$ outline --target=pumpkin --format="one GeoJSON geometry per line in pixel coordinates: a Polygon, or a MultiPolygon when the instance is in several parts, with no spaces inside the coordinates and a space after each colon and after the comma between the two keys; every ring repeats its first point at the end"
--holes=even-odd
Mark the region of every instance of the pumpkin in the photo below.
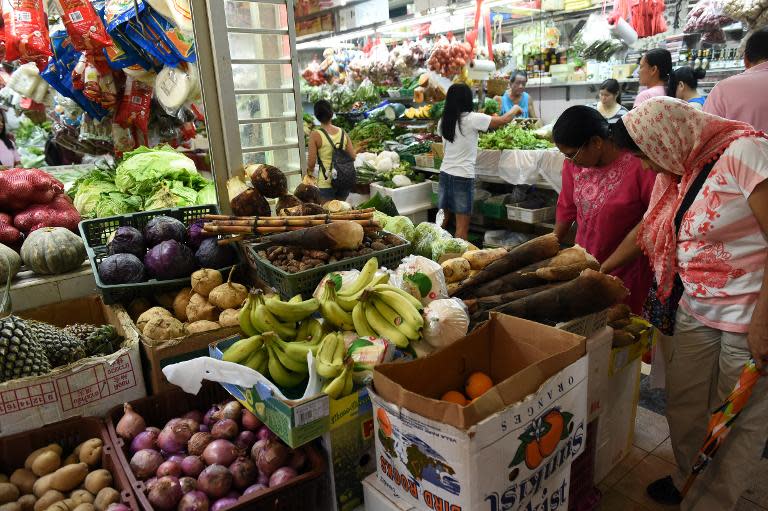
{"type": "Polygon", "coordinates": [[[81,238],[65,228],[59,227],[44,227],[30,233],[24,242],[21,249],[21,257],[24,263],[33,271],[38,274],[58,274],[65,273],[79,267],[86,258],[86,249],[81,238]]]}
{"type": "Polygon", "coordinates": [[[21,263],[21,259],[18,253],[4,244],[0,244],[0,282],[5,282],[10,277],[11,281],[20,270],[21,263]]]}

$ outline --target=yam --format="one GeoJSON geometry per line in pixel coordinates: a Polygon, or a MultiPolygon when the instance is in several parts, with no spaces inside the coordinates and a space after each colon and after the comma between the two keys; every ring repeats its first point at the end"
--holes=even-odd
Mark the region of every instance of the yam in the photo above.
{"type": "Polygon", "coordinates": [[[548,289],[557,284],[546,284],[541,286],[495,295],[463,300],[472,315],[477,312],[486,311],[504,304],[548,289]]]}
{"type": "Polygon", "coordinates": [[[223,277],[219,271],[212,269],[201,269],[194,272],[191,276],[191,284],[193,291],[197,294],[207,298],[211,290],[212,290],[223,283],[223,277]]]}
{"type": "Polygon", "coordinates": [[[203,320],[212,321],[216,321],[218,318],[219,312],[217,308],[208,302],[205,296],[197,293],[193,293],[189,301],[186,311],[187,317],[189,322],[194,322],[203,320]]]}
{"type": "Polygon", "coordinates": [[[52,474],[51,484],[51,488],[58,491],[67,492],[72,490],[79,486],[84,480],[88,473],[89,469],[88,465],[85,462],[72,465],[68,465],[60,468],[52,474]]]}
{"type": "Polygon", "coordinates": [[[93,495],[97,495],[100,490],[111,485],[113,479],[111,473],[107,470],[103,469],[99,469],[88,474],[85,479],[84,488],[93,495]]]}
{"type": "Polygon", "coordinates": [[[608,323],[612,323],[624,319],[629,319],[631,312],[631,308],[626,304],[622,303],[611,307],[608,311],[607,319],[608,323]]]}
{"type": "Polygon", "coordinates": [[[493,248],[495,249],[474,250],[465,252],[461,257],[468,261],[472,270],[481,270],[483,269],[493,262],[507,254],[507,249],[503,248],[493,248]]]}
{"type": "Polygon", "coordinates": [[[23,495],[17,500],[17,504],[19,504],[21,511],[34,511],[34,506],[37,500],[35,496],[31,494],[26,494],[28,495],[23,495]]]}
{"type": "Polygon", "coordinates": [[[152,306],[148,299],[144,298],[136,298],[128,305],[126,309],[129,315],[134,322],[145,312],[151,308],[152,306]]]}
{"type": "Polygon", "coordinates": [[[620,279],[587,268],[576,279],[546,290],[492,309],[494,311],[538,322],[554,324],[567,321],[603,310],[625,299],[628,293],[620,279]]]}
{"type": "Polygon", "coordinates": [[[551,282],[560,282],[572,280],[578,276],[585,269],[599,270],[600,266],[597,260],[591,257],[582,261],[562,266],[554,266],[550,265],[546,267],[536,270],[536,276],[544,280],[551,282]]]}
{"type": "Polygon", "coordinates": [[[511,272],[494,280],[484,283],[469,292],[465,298],[478,298],[507,293],[515,291],[544,285],[548,282],[537,276],[536,271],[541,268],[549,265],[550,258],[525,267],[517,271],[511,272]]]}
{"type": "Polygon", "coordinates": [[[469,261],[462,257],[450,259],[442,263],[441,266],[447,283],[459,282],[467,278],[471,269],[469,261]]]}
{"type": "Polygon", "coordinates": [[[554,257],[560,249],[559,241],[553,233],[533,239],[515,247],[484,268],[476,275],[463,284],[452,296],[463,298],[471,297],[474,290],[479,286],[538,262],[554,257]]]}
{"type": "Polygon", "coordinates": [[[186,334],[193,334],[219,329],[220,327],[219,323],[212,321],[205,320],[201,320],[188,324],[186,327],[186,334]]]}
{"type": "Polygon", "coordinates": [[[227,309],[221,312],[218,319],[218,322],[221,327],[228,327],[239,326],[239,318],[240,310],[232,308],[233,309],[227,309]]]}
{"type": "Polygon", "coordinates": [[[143,332],[144,336],[152,340],[168,340],[184,336],[184,328],[182,323],[175,318],[170,316],[156,316],[145,325],[143,332]]]}
{"type": "Polygon", "coordinates": [[[171,313],[167,310],[161,307],[152,307],[140,315],[136,321],[136,325],[139,330],[142,334],[147,323],[154,318],[159,317],[171,317],[171,313]]]}
{"type": "Polygon", "coordinates": [[[61,492],[54,490],[49,490],[45,492],[45,493],[38,497],[34,507],[34,511],[44,511],[57,502],[64,500],[65,496],[61,492]]]}
{"type": "Polygon", "coordinates": [[[38,456],[36,458],[32,464],[31,471],[37,476],[41,476],[46,475],[55,471],[61,466],[61,460],[59,455],[55,451],[49,450],[42,453],[38,456]]]}
{"type": "Polygon", "coordinates": [[[186,310],[193,291],[191,287],[187,287],[189,288],[184,288],[178,292],[173,302],[173,307],[174,315],[179,321],[184,322],[188,321],[186,310]]]}
{"type": "Polygon", "coordinates": [[[105,487],[97,494],[93,504],[97,511],[106,511],[110,504],[116,503],[120,503],[120,493],[113,488],[109,487],[105,487]]]}
{"type": "Polygon", "coordinates": [[[19,490],[14,484],[8,483],[0,483],[0,505],[9,502],[15,502],[19,498],[20,494],[19,490]]]}

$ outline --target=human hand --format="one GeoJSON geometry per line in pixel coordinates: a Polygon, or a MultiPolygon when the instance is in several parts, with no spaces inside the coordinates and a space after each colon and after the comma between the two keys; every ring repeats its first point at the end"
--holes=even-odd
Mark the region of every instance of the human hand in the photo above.
{"type": "Polygon", "coordinates": [[[747,336],[747,343],[753,358],[758,369],[762,375],[768,375],[768,323],[756,313],[753,317],[747,336]]]}
{"type": "Polygon", "coordinates": [[[522,108],[518,105],[514,105],[512,109],[510,111],[511,114],[516,117],[517,116],[523,114],[523,112],[522,108]]]}

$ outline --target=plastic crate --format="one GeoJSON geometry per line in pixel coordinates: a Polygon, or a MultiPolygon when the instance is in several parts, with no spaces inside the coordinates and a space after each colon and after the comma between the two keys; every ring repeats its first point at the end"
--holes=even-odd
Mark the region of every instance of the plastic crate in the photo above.
{"type": "Polygon", "coordinates": [[[9,475],[16,469],[23,468],[27,456],[35,450],[53,443],[61,445],[65,455],[70,453],[81,443],[92,438],[100,438],[103,442],[101,467],[110,471],[113,479],[111,486],[120,492],[122,503],[126,505],[132,510],[139,509],[136,498],[129,479],[117,457],[117,451],[106,428],[100,419],[92,417],[76,417],[28,431],[0,438],[0,472],[9,475]]]}
{"type": "MultiPolygon", "coordinates": [[[[271,489],[264,493],[240,498],[237,505],[228,508],[229,510],[268,511],[281,511],[317,508],[321,502],[325,502],[328,498],[325,475],[327,470],[325,459],[314,445],[306,446],[309,470],[283,485],[271,489]]],[[[188,394],[180,390],[170,391],[131,402],[131,407],[145,419],[147,425],[161,428],[171,419],[194,409],[204,412],[216,403],[233,399],[220,385],[206,382],[197,395],[188,394]]],[[[130,468],[127,450],[129,446],[116,434],[115,426],[123,414],[123,405],[113,408],[106,416],[107,428],[116,456],[134,491],[140,507],[130,507],[150,511],[154,509],[146,498],[146,488],[144,483],[135,478],[130,468]]]]}
{"type": "Polygon", "coordinates": [[[396,268],[408,253],[410,244],[403,237],[397,236],[404,244],[378,251],[374,251],[365,255],[346,259],[318,267],[295,273],[289,273],[273,265],[267,260],[258,255],[261,244],[243,244],[248,264],[255,272],[258,278],[277,290],[282,297],[287,299],[299,294],[306,298],[310,296],[325,275],[329,273],[354,269],[361,269],[371,257],[377,257],[380,267],[396,268]]]}
{"type": "Polygon", "coordinates": [[[373,196],[377,193],[382,195],[391,197],[398,211],[405,211],[429,203],[432,186],[431,182],[416,183],[406,186],[398,188],[388,188],[378,183],[371,183],[371,195],[373,196]]]}
{"type": "Polygon", "coordinates": [[[557,328],[574,334],[589,337],[598,331],[604,328],[607,324],[607,317],[608,313],[607,309],[602,311],[585,316],[563,323],[556,325],[557,328]]]}
{"type": "Polygon", "coordinates": [[[420,154],[415,156],[416,166],[424,168],[435,168],[435,161],[434,155],[430,154],[420,154]]]}
{"type": "Polygon", "coordinates": [[[556,206],[547,207],[536,209],[529,209],[523,208],[513,205],[506,205],[508,220],[531,224],[547,222],[553,220],[556,214],[556,206]]]}
{"type": "MultiPolygon", "coordinates": [[[[79,230],[84,241],[96,284],[101,293],[105,304],[112,304],[129,301],[136,297],[154,294],[163,290],[169,290],[181,288],[189,285],[189,277],[167,280],[152,279],[144,282],[128,284],[108,285],[102,282],[98,273],[98,266],[103,259],[107,257],[107,242],[110,236],[121,226],[132,226],[141,231],[148,222],[155,217],[163,215],[175,218],[188,225],[208,214],[219,214],[217,205],[203,205],[150,211],[81,221],[79,225],[79,230]]],[[[230,267],[219,270],[227,271],[230,267]]]]}

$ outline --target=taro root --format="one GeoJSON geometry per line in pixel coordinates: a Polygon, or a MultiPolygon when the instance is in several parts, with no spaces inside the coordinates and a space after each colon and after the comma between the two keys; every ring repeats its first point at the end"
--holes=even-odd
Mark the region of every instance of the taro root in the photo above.
{"type": "Polygon", "coordinates": [[[293,195],[289,194],[285,194],[280,197],[277,203],[275,210],[279,216],[286,216],[285,210],[292,208],[301,207],[303,202],[293,195]]]}
{"type": "Polygon", "coordinates": [[[278,198],[288,193],[287,184],[287,179],[284,173],[276,167],[265,164],[258,164],[254,165],[249,165],[245,172],[250,173],[253,186],[265,197],[270,198],[278,198]]]}
{"type": "Polygon", "coordinates": [[[320,191],[317,186],[301,183],[295,188],[294,194],[298,199],[305,203],[320,204],[320,191]]]}

